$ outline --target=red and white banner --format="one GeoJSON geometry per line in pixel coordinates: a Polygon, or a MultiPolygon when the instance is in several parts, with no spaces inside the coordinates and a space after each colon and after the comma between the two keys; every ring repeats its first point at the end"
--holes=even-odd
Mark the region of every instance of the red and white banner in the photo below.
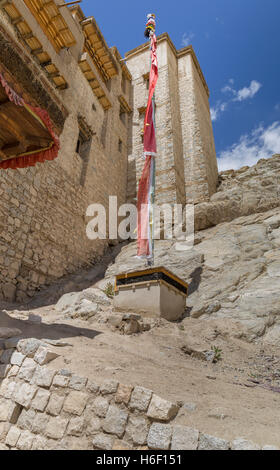
{"type": "Polygon", "coordinates": [[[139,183],[137,204],[138,216],[138,245],[137,256],[149,259],[153,257],[152,248],[153,223],[152,216],[152,202],[153,185],[155,168],[155,162],[154,160],[157,152],[155,128],[155,115],[154,102],[153,98],[158,78],[157,43],[156,35],[154,33],[151,38],[151,65],[149,85],[149,94],[148,101],[144,123],[144,149],[145,163],[141,179],[139,183]]]}

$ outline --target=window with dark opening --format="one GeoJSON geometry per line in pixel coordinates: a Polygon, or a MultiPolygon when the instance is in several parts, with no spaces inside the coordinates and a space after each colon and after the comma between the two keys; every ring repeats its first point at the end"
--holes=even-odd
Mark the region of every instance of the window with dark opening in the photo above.
{"type": "Polygon", "coordinates": [[[119,152],[122,153],[122,149],[123,145],[122,141],[119,139],[118,148],[119,152]]]}
{"type": "Polygon", "coordinates": [[[85,157],[85,145],[88,141],[88,140],[85,136],[81,130],[79,132],[78,141],[77,139],[76,153],[78,153],[82,159],[83,158],[85,157]]]}

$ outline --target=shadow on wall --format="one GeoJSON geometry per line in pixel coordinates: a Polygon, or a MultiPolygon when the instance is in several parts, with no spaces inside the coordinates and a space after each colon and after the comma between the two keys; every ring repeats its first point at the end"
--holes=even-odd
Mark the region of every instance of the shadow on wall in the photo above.
{"type": "Polygon", "coordinates": [[[100,332],[93,330],[85,328],[80,328],[65,324],[57,324],[55,323],[50,325],[44,323],[36,324],[32,323],[27,320],[23,320],[12,318],[6,313],[4,311],[0,311],[0,342],[1,340],[1,328],[10,328],[15,329],[15,334],[13,335],[22,339],[29,338],[44,339],[59,340],[63,338],[71,338],[79,336],[83,336],[92,339],[101,334],[100,332]],[[16,330],[21,330],[17,334],[16,330]]]}
{"type": "Polygon", "coordinates": [[[63,295],[72,292],[79,292],[91,287],[104,278],[106,272],[110,264],[114,262],[121,250],[128,242],[126,241],[113,246],[109,246],[103,257],[99,257],[97,261],[90,268],[89,266],[82,269],[75,273],[67,275],[54,281],[48,285],[40,287],[34,297],[27,301],[16,302],[12,303],[3,301],[0,307],[8,311],[16,310],[19,305],[22,311],[33,309],[56,304],[63,295]]]}
{"type": "MultiPolygon", "coordinates": [[[[192,295],[193,293],[197,291],[201,282],[201,278],[203,270],[203,268],[202,267],[198,267],[190,274],[191,281],[189,284],[188,293],[188,297],[192,295]]],[[[193,307],[186,307],[185,313],[183,319],[187,317],[190,317],[191,312],[193,307]]]]}

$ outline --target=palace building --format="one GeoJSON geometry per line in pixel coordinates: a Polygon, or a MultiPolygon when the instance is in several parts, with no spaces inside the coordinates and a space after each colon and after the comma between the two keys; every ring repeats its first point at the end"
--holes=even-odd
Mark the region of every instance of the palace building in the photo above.
{"type": "MultiPolygon", "coordinates": [[[[110,240],[88,240],[86,233],[86,209],[93,202],[108,208],[110,195],[117,196],[119,205],[135,201],[142,165],[142,129],[148,90],[149,48],[148,42],[127,53],[124,60],[116,48],[108,46],[94,18],[85,16],[79,5],[66,6],[64,0],[0,0],[0,295],[2,299],[24,301],[33,296],[36,289],[80,268],[94,264],[103,254],[110,240]]],[[[207,201],[216,190],[218,174],[212,127],[209,109],[209,91],[192,46],[177,51],[168,35],[164,33],[158,37],[159,79],[156,94],[156,118],[159,153],[157,160],[157,203],[197,203],[207,201]]]]}

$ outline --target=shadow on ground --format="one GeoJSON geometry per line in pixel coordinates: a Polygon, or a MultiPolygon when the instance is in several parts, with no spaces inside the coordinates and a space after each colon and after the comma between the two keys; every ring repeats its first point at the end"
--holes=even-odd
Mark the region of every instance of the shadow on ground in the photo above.
{"type": "Polygon", "coordinates": [[[0,327],[14,328],[19,329],[22,333],[17,337],[24,338],[49,339],[54,340],[60,340],[64,338],[71,338],[81,336],[92,339],[101,334],[102,333],[91,329],[75,327],[70,325],[60,323],[58,324],[55,323],[50,325],[44,323],[36,324],[32,323],[27,320],[23,320],[10,317],[6,312],[0,311],[0,327]]]}

